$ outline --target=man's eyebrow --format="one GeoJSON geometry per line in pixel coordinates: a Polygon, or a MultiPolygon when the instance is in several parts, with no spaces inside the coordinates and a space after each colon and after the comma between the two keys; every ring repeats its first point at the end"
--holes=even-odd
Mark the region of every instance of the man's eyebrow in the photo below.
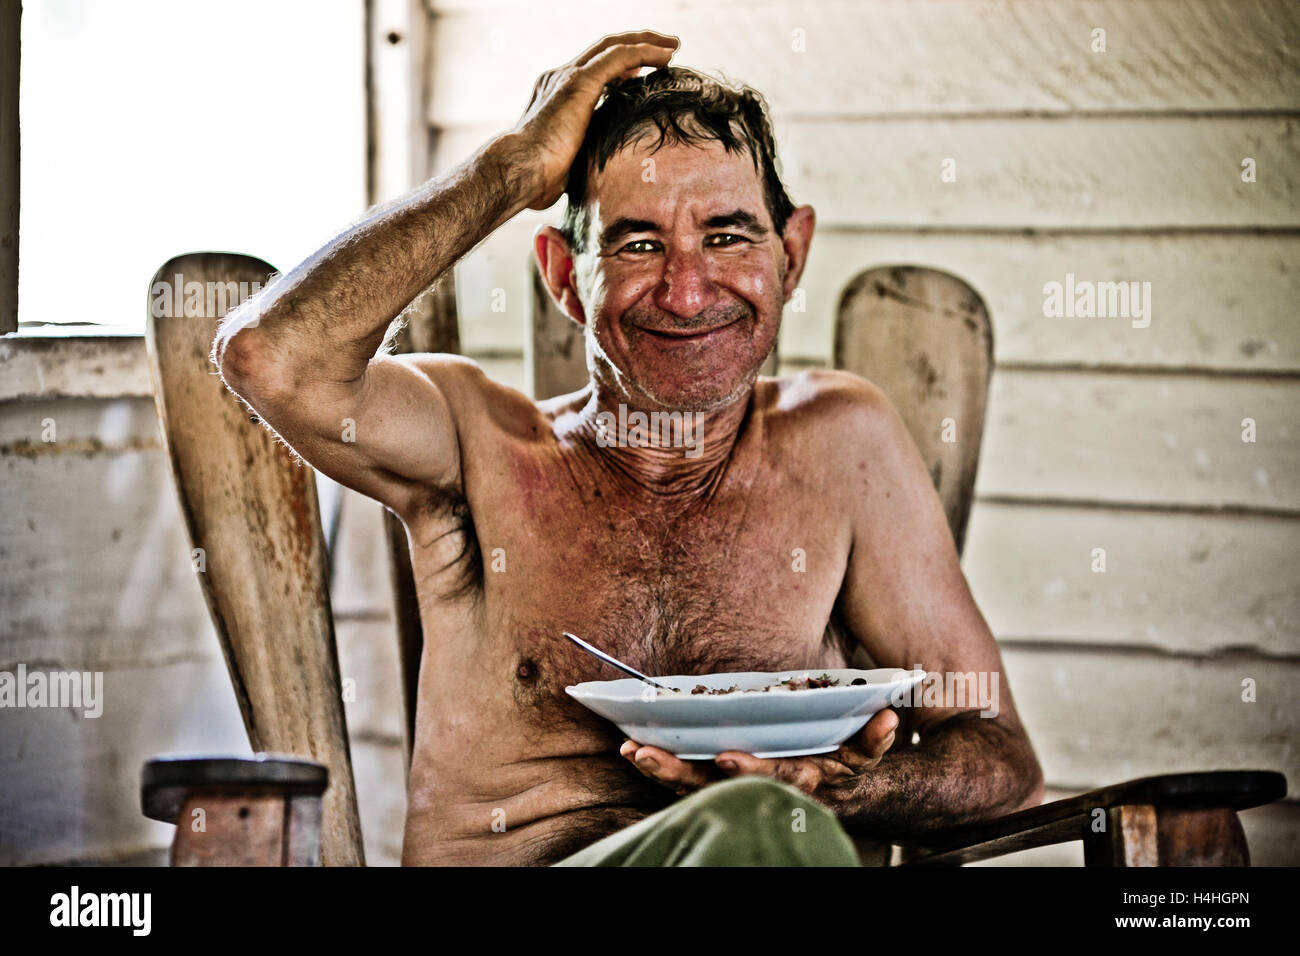
{"type": "MultiPolygon", "coordinates": [[[[654,221],[629,217],[618,217],[600,232],[598,239],[599,246],[606,247],[615,243],[631,234],[645,232],[662,232],[662,227],[654,221]]],[[[712,216],[703,221],[702,228],[709,229],[740,228],[760,236],[766,235],[769,231],[755,214],[739,208],[728,213],[712,216]]]]}
{"type": "Polygon", "coordinates": [[[661,227],[656,223],[649,220],[626,217],[618,217],[600,232],[597,243],[602,247],[608,246],[631,234],[642,232],[656,232],[661,231],[661,227]]]}
{"type": "Polygon", "coordinates": [[[703,222],[703,228],[714,229],[737,227],[758,235],[766,235],[768,230],[755,214],[743,209],[737,209],[729,213],[710,217],[703,222]]]}

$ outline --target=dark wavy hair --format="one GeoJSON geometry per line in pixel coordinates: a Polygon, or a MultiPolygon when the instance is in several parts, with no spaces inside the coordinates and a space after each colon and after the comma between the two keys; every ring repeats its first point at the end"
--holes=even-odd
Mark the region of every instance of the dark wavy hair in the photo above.
{"type": "Polygon", "coordinates": [[[776,231],[782,235],[787,221],[795,208],[780,177],[773,134],[764,97],[748,86],[734,86],[688,68],[667,66],[638,77],[617,80],[606,86],[604,98],[593,114],[581,146],[570,169],[565,192],[568,200],[560,228],[574,253],[584,251],[590,220],[586,199],[591,174],[602,170],[617,151],[657,131],[652,151],[669,144],[701,145],[710,141],[720,142],[728,153],[748,152],[763,182],[765,201],[776,231]]]}

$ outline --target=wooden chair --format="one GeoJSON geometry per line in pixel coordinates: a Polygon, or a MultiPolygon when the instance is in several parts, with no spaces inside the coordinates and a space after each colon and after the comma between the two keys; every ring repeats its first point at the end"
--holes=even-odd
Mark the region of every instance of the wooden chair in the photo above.
{"type": "MultiPolygon", "coordinates": [[[[864,271],[852,280],[841,297],[835,328],[834,363],[879,385],[890,396],[918,446],[943,503],[959,555],[963,548],[977,471],[993,357],[992,323],[983,300],[966,282],[944,272],[911,266],[885,266],[864,271]]],[[[990,822],[957,827],[916,839],[891,854],[891,862],[907,865],[968,863],[1041,846],[1083,840],[1086,865],[1150,866],[1195,865],[1247,865],[1250,857],[1236,811],[1278,800],[1287,792],[1284,775],[1263,771],[1220,771],[1161,775],[1131,781],[1009,815],[990,822]]]]}
{"type": "MultiPolygon", "coordinates": [[[[142,786],[146,814],[178,824],[172,862],[178,865],[231,865],[277,859],[286,865],[314,862],[311,821],[320,820],[320,860],[329,865],[361,865],[363,858],[325,574],[324,544],[310,469],[298,463],[221,383],[207,360],[220,315],[161,317],[150,315],[148,341],[159,420],[194,553],[206,563],[196,568],[225,655],[253,749],[297,756],[149,761],[142,786]],[[208,835],[196,837],[190,824],[194,809],[214,808],[207,811],[208,835]]],[[[834,363],[874,381],[892,397],[920,449],[943,502],[959,552],[969,517],[992,363],[992,330],[985,304],[966,283],[942,272],[900,265],[863,272],[845,291],[837,316],[834,363]]],[[[1250,859],[1236,811],[1278,800],[1287,789],[1283,775],[1265,770],[1161,775],[1136,780],[978,824],[953,828],[915,839],[878,862],[911,864],[961,864],[1039,846],[1082,839],[1087,865],[1245,865],[1250,859]]],[[[588,379],[581,334],[555,307],[534,268],[529,337],[524,350],[536,399],[578,390],[588,379]]],[[[423,641],[404,526],[385,510],[399,642],[408,765],[414,730],[416,682],[423,641]]],[[[453,276],[449,273],[414,306],[395,342],[396,351],[459,352],[453,276]]],[[[159,270],[155,283],[180,275],[187,282],[264,281],[272,268],[261,260],[228,254],[198,253],[174,259],[159,270]]],[[[775,354],[764,371],[775,373],[775,354]]]]}
{"type": "MultiPolygon", "coordinates": [[[[203,252],[176,258],[161,267],[151,283],[146,338],[162,442],[170,459],[195,569],[219,639],[252,748],[311,758],[328,768],[328,782],[319,823],[322,861],[328,865],[362,865],[364,858],[343,708],[327,576],[327,564],[313,472],[276,441],[249,409],[226,389],[208,358],[220,317],[245,294],[261,286],[275,270],[267,263],[247,256],[203,252]]],[[[232,757],[225,763],[172,766],[169,785],[182,788],[181,773],[194,772],[193,794],[216,800],[227,789],[219,780],[221,770],[241,767],[232,757]]],[[[238,769],[230,783],[243,782],[247,769],[238,769]]],[[[221,863],[219,853],[205,857],[221,863]]]]}

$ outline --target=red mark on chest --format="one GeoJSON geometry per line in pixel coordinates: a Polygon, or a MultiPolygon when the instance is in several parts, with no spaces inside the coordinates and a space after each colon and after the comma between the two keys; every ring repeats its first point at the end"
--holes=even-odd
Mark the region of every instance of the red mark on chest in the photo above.
{"type": "Polygon", "coordinates": [[[530,518],[537,517],[537,496],[547,494],[548,484],[547,477],[539,462],[527,452],[510,456],[511,476],[520,507],[524,514],[530,518]]]}

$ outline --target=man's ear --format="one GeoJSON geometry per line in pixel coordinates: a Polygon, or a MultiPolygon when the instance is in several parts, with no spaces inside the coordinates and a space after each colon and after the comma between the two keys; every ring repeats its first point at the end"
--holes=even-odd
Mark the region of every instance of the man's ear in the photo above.
{"type": "Polygon", "coordinates": [[[585,311],[578,297],[574,280],[574,264],[571,249],[563,234],[551,226],[545,225],[538,228],[534,235],[534,249],[540,274],[553,300],[564,314],[580,325],[586,325],[585,311]]]}
{"type": "Polygon", "coordinates": [[[783,243],[786,267],[783,291],[783,301],[788,302],[793,295],[803,272],[815,227],[815,213],[811,205],[803,205],[794,210],[786,222],[783,238],[783,243]]]}

